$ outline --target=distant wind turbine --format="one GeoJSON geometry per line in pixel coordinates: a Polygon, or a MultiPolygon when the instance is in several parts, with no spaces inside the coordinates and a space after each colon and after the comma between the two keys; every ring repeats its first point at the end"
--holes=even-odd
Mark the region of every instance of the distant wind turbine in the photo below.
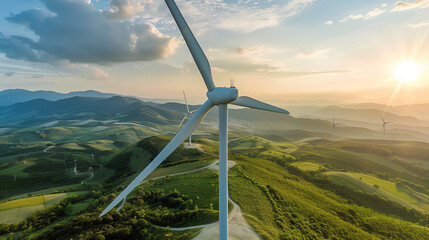
{"type": "Polygon", "coordinates": [[[74,159],[74,162],[75,166],[73,172],[74,170],[75,175],[77,175],[77,159],[74,159]]]}
{"type": "Polygon", "coordinates": [[[381,114],[382,124],[382,129],[383,135],[383,139],[385,139],[386,127],[386,125],[391,123],[393,122],[386,122],[381,114]]]}
{"type": "MultiPolygon", "coordinates": [[[[197,110],[191,111],[190,112],[189,108],[185,92],[183,89],[184,100],[185,98],[186,107],[187,111],[185,116],[180,123],[176,130],[177,133],[178,131],[185,120],[187,118],[192,116],[192,114],[197,110]]],[[[191,147],[192,146],[191,137],[192,134],[190,134],[189,137],[189,147],[191,147]]]]}
{"type": "Polygon", "coordinates": [[[165,1],[181,32],[206,85],[208,92],[206,93],[208,100],[195,112],[191,118],[179,132],[143,171],[114,199],[100,215],[104,215],[116,206],[122,201],[124,203],[129,193],[135,188],[168,157],[198,126],[206,115],[215,105],[219,106],[219,240],[228,240],[228,104],[230,104],[257,109],[285,114],[290,114],[285,110],[259,101],[249,97],[238,97],[238,89],[234,87],[216,87],[213,81],[210,66],[206,56],[197,41],[174,1],[175,0],[165,0],[165,1]]]}
{"type": "Polygon", "coordinates": [[[338,125],[342,123],[343,122],[335,122],[335,118],[333,115],[333,120],[332,124],[333,130],[333,138],[334,140],[336,138],[335,133],[335,129],[337,124],[338,125]]]}

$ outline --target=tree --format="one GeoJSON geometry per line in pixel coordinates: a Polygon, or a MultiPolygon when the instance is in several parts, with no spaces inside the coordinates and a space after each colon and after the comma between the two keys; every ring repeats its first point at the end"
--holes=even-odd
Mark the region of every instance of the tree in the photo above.
{"type": "Polygon", "coordinates": [[[101,234],[99,234],[93,239],[96,240],[105,240],[105,236],[101,234]]]}

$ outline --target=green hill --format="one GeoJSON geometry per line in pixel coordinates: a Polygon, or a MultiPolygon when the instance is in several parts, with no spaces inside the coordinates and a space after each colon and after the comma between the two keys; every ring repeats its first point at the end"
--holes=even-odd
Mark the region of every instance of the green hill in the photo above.
{"type": "MultiPolygon", "coordinates": [[[[230,198],[241,206],[246,221],[265,239],[429,239],[429,216],[416,197],[424,198],[428,189],[424,179],[428,173],[397,163],[402,169],[390,166],[382,161],[398,161],[395,157],[407,159],[408,163],[425,164],[427,144],[414,142],[351,140],[340,141],[316,140],[301,142],[274,141],[259,137],[241,137],[230,141],[230,159],[238,163],[230,169],[229,182],[230,198]],[[368,191],[351,182],[343,184],[346,180],[329,178],[340,174],[354,176],[356,181],[365,181],[368,191]],[[370,191],[375,185],[404,202],[396,202],[374,191],[370,191]],[[402,148],[399,152],[395,146],[402,148]]],[[[192,239],[200,230],[172,231],[170,227],[192,226],[217,221],[217,197],[218,175],[216,171],[205,167],[215,161],[217,143],[207,139],[196,139],[194,143],[202,148],[188,149],[181,146],[150,176],[149,180],[130,194],[120,213],[112,211],[102,218],[97,216],[105,207],[163,148],[172,137],[148,137],[104,159],[103,167],[96,171],[94,177],[102,186],[96,184],[84,186],[93,188],[89,195],[60,203],[33,216],[24,224],[0,226],[0,233],[14,232],[15,236],[24,237],[30,235],[36,239],[80,238],[87,239],[103,238],[110,239],[192,239]],[[97,171],[112,171],[110,178],[97,177],[97,171]],[[56,205],[60,209],[70,209],[63,213],[53,214],[56,205]],[[80,213],[71,210],[79,205],[80,213]],[[43,222],[44,218],[51,219],[49,223],[43,222]],[[47,216],[57,216],[54,220],[47,216]]],[[[43,171],[43,166],[34,165],[36,170],[43,171]]]]}

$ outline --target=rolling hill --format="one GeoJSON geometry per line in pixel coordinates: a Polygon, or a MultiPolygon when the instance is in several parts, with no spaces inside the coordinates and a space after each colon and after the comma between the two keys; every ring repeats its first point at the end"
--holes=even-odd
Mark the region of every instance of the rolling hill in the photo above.
{"type": "Polygon", "coordinates": [[[175,121],[180,121],[182,114],[145,103],[137,99],[126,97],[115,96],[108,98],[80,97],[74,97],[55,101],[51,101],[43,99],[37,99],[26,102],[13,104],[12,106],[0,107],[0,125],[7,126],[33,126],[37,124],[42,124],[53,121],[64,120],[88,119],[105,120],[138,121],[165,124],[175,121]]]}
{"type": "MultiPolygon", "coordinates": [[[[272,240],[277,239],[419,239],[426,240],[429,236],[429,219],[425,207],[414,195],[424,196],[429,186],[419,186],[426,181],[420,177],[428,173],[404,166],[391,156],[395,156],[414,164],[427,164],[428,144],[415,142],[354,140],[337,141],[317,140],[302,142],[274,141],[259,137],[243,137],[230,143],[231,149],[230,159],[237,164],[230,169],[230,198],[240,206],[245,220],[264,239],[272,240]],[[354,181],[366,181],[359,185],[351,185],[349,180],[341,177],[330,180],[332,173],[355,176],[354,181]],[[390,194],[378,195],[372,184],[378,184],[380,189],[390,194]],[[412,206],[417,206],[422,210],[414,210],[412,206]],[[386,161],[393,162],[389,166],[386,161]],[[355,191],[364,189],[368,191],[355,191]]],[[[83,185],[88,191],[83,197],[67,198],[52,207],[29,216],[23,224],[0,224],[0,233],[13,233],[16,238],[31,236],[36,239],[80,238],[87,239],[193,239],[201,228],[179,229],[183,226],[192,226],[215,222],[217,214],[217,171],[208,167],[216,158],[216,143],[205,139],[194,140],[202,149],[187,149],[180,147],[165,164],[161,166],[150,176],[151,180],[144,183],[129,195],[127,200],[120,212],[112,211],[102,218],[97,217],[103,208],[145,167],[170,139],[169,137],[151,137],[129,146],[113,155],[105,164],[94,173],[94,184],[83,185]],[[102,177],[106,168],[114,171],[108,179],[102,177]],[[103,187],[97,188],[101,182],[103,187]]],[[[25,198],[21,201],[28,201],[33,198],[25,198]]],[[[423,165],[427,172],[429,166],[423,165]]],[[[70,188],[70,193],[77,190],[70,188]]]]}
{"type": "Polygon", "coordinates": [[[32,91],[21,89],[9,89],[7,90],[0,91],[0,106],[5,106],[10,105],[21,102],[25,102],[36,99],[43,99],[53,101],[79,96],[82,97],[95,97],[106,98],[118,95],[116,94],[104,93],[92,90],[82,91],[78,91],[67,93],[61,93],[53,91],[41,91],[43,90],[36,91],[32,91]]]}
{"type": "MultiPolygon", "coordinates": [[[[31,127],[46,128],[54,126],[71,126],[91,125],[99,128],[90,131],[101,131],[118,124],[127,123],[137,125],[151,125],[158,129],[162,126],[173,126],[178,124],[184,115],[186,105],[178,103],[168,103],[162,104],[150,102],[143,102],[137,99],[128,97],[115,96],[109,98],[75,97],[53,101],[37,99],[26,102],[0,107],[0,136],[10,133],[13,128],[31,127]]],[[[321,118],[284,116],[276,113],[262,113],[258,110],[246,109],[230,109],[230,123],[233,131],[249,131],[255,134],[274,135],[296,140],[315,137],[330,138],[332,134],[332,123],[322,116],[321,118]]],[[[336,133],[338,138],[382,138],[381,131],[376,123],[358,121],[339,118],[343,123],[337,127],[336,133]]],[[[388,139],[428,141],[429,137],[426,132],[427,128],[397,124],[388,127],[387,135],[388,139]]],[[[214,107],[206,116],[204,123],[213,126],[217,126],[218,107],[214,107]]],[[[423,124],[424,122],[411,117],[396,116],[399,119],[408,120],[423,124]]],[[[199,105],[190,105],[191,110],[197,109],[199,105]]],[[[169,127],[170,131],[175,131],[175,127],[169,127]]],[[[345,112],[354,112],[349,109],[345,112]]],[[[375,116],[377,112],[371,114],[375,116]]]]}

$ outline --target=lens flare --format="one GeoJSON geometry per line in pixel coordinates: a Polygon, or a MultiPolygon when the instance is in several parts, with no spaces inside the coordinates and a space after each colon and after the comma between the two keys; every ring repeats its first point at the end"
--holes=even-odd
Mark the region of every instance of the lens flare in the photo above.
{"type": "Polygon", "coordinates": [[[412,82],[418,79],[418,77],[422,74],[423,68],[423,66],[419,64],[411,62],[404,62],[398,65],[397,65],[394,71],[394,75],[396,79],[400,81],[402,83],[407,83],[412,82]]]}

